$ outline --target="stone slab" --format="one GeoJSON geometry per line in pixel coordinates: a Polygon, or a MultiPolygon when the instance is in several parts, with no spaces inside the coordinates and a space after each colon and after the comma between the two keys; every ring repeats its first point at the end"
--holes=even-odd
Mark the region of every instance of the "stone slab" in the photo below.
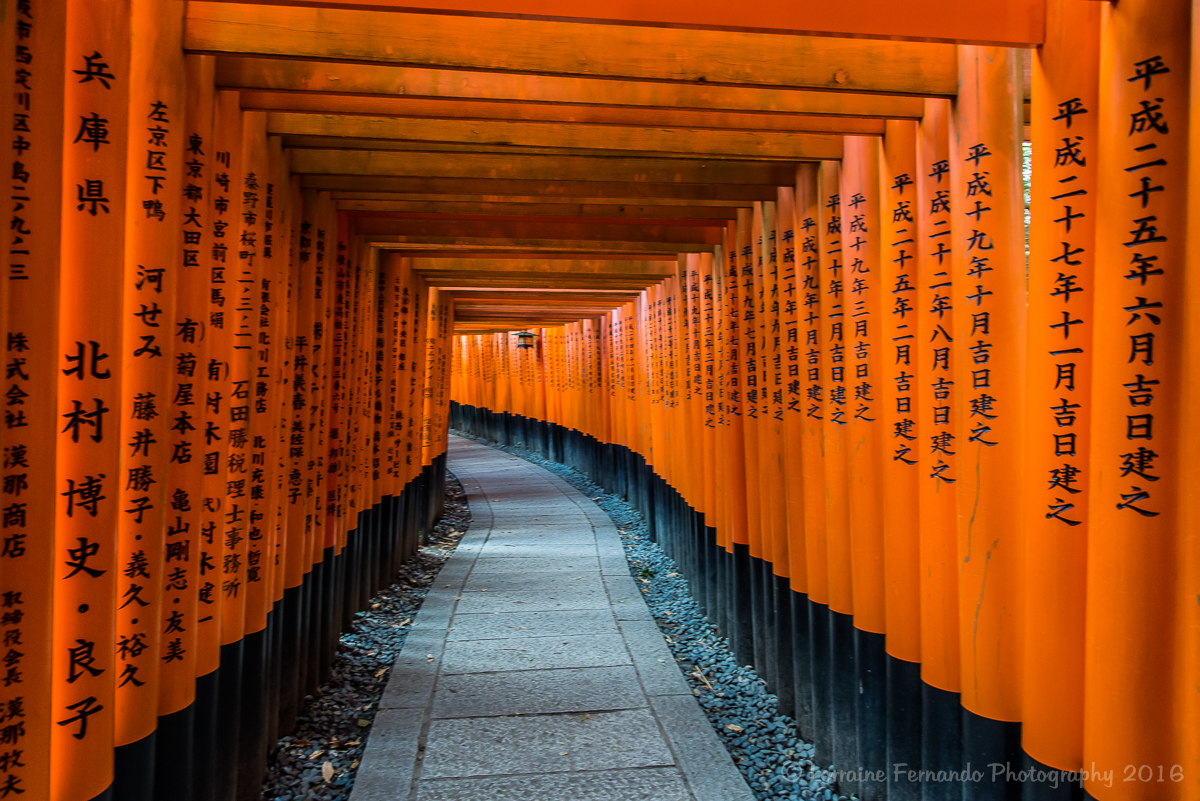
{"type": "Polygon", "coordinates": [[[473,614],[493,612],[538,611],[581,609],[603,609],[608,607],[609,599],[603,589],[590,588],[574,590],[548,590],[525,592],[464,592],[457,606],[458,613],[473,614]]]}
{"type": "Polygon", "coordinates": [[[676,770],[669,768],[650,768],[646,769],[530,775],[518,777],[491,777],[484,779],[447,779],[421,782],[416,801],[561,801],[693,801],[693,796],[687,791],[676,770]]]}
{"type": "Polygon", "coordinates": [[[630,575],[629,570],[629,565],[627,559],[623,553],[617,555],[607,556],[600,554],[600,567],[602,574],[615,576],[630,575]]]}
{"type": "Polygon", "coordinates": [[[495,639],[518,637],[533,637],[613,633],[618,633],[617,625],[610,611],[606,608],[596,610],[528,611],[494,614],[460,614],[455,616],[448,640],[495,639]]]}
{"type": "Polygon", "coordinates": [[[410,710],[391,710],[381,708],[375,717],[361,763],[356,774],[351,801],[395,801],[408,798],[418,760],[421,723],[419,719],[413,720],[421,712],[410,710]]]}
{"type": "Polygon", "coordinates": [[[557,637],[519,638],[458,641],[447,642],[443,653],[441,670],[443,674],[495,672],[505,671],[581,667],[599,667],[631,664],[631,658],[620,635],[608,634],[592,634],[557,637]]]}
{"type": "Polygon", "coordinates": [[[674,765],[674,759],[664,740],[654,717],[647,709],[626,711],[521,717],[436,720],[430,724],[421,778],[464,777],[500,774],[545,773],[674,765]]]}
{"type": "Polygon", "coordinates": [[[662,637],[660,630],[652,620],[622,621],[618,623],[646,693],[650,696],[669,695],[686,695],[692,700],[692,693],[678,665],[662,637]]]}
{"type": "Polygon", "coordinates": [[[522,715],[621,710],[646,707],[648,702],[639,685],[636,671],[630,666],[588,668],[453,675],[443,675],[439,680],[434,695],[433,718],[484,717],[506,715],[522,715]]]}
{"type": "Polygon", "coordinates": [[[577,573],[583,570],[599,571],[599,562],[593,551],[592,555],[577,558],[567,557],[533,558],[507,558],[497,557],[477,559],[473,574],[485,572],[510,573],[519,572],[544,572],[573,571],[577,573]]]}
{"type": "Polygon", "coordinates": [[[490,592],[564,591],[587,590],[604,591],[605,587],[599,575],[592,571],[581,571],[577,574],[565,573],[554,573],[542,574],[533,579],[526,575],[520,574],[486,573],[471,577],[464,588],[467,592],[477,592],[485,589],[490,592]]]}
{"type": "Polygon", "coordinates": [[[656,716],[661,723],[697,801],[755,801],[755,797],[731,759],[730,755],[715,735],[710,724],[693,696],[665,696],[650,698],[656,716]]]}
{"type": "Polygon", "coordinates": [[[558,560],[592,560],[596,565],[595,569],[599,570],[597,550],[594,542],[584,542],[567,544],[548,539],[545,543],[488,543],[479,553],[476,565],[477,569],[483,560],[499,558],[512,559],[517,558],[531,560],[553,559],[558,560]]]}
{"type": "Polygon", "coordinates": [[[618,620],[653,620],[648,608],[632,578],[627,574],[603,577],[612,604],[612,608],[618,620]]]}

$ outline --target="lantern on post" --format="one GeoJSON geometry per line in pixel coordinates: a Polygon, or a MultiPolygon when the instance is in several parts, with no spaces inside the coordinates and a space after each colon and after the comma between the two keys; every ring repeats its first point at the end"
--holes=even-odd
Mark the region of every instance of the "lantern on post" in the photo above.
{"type": "Polygon", "coordinates": [[[534,347],[534,342],[537,336],[533,333],[528,331],[521,331],[514,334],[518,339],[517,347],[520,348],[530,349],[534,347]]]}

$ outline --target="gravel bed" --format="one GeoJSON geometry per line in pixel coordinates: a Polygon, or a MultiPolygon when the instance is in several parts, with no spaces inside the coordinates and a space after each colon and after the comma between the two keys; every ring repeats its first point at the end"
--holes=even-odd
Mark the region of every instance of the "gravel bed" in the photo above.
{"type": "Polygon", "coordinates": [[[460,481],[447,471],[445,513],[433,531],[433,541],[421,547],[417,555],[402,566],[393,584],[370,600],[369,610],[358,613],[350,631],[341,635],[329,682],[314,695],[307,696],[294,732],[280,740],[262,789],[262,801],[341,801],[349,797],[375,714],[392,666],[401,651],[412,621],[436,575],[458,544],[472,521],[460,481]]]}
{"type": "Polygon", "coordinates": [[[533,462],[564,479],[600,506],[617,525],[633,577],[637,579],[649,608],[679,666],[709,720],[759,801],[848,801],[833,789],[834,767],[813,765],[814,746],[799,737],[793,717],[777,713],[777,700],[752,668],[738,664],[726,641],[700,611],[683,576],[660,546],[650,540],[646,522],[640,513],[620,497],[605,492],[581,472],[518,447],[500,445],[461,431],[451,432],[533,462]]]}

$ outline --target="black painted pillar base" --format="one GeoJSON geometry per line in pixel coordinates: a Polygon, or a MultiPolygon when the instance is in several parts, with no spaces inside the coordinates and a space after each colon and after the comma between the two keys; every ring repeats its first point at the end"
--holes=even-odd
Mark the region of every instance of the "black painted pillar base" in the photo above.
{"type": "Polygon", "coordinates": [[[111,788],[113,801],[150,801],[154,798],[155,770],[156,733],[152,733],[141,739],[114,749],[114,780],[111,788]]]}
{"type": "Polygon", "coordinates": [[[904,661],[888,655],[887,660],[887,686],[886,739],[888,772],[887,781],[887,796],[890,801],[921,801],[921,784],[919,780],[908,778],[908,771],[920,771],[922,764],[922,687],[919,663],[904,661]]]}
{"type": "Polygon", "coordinates": [[[180,801],[195,801],[195,770],[194,759],[196,748],[195,732],[196,720],[196,704],[194,700],[190,705],[174,713],[159,717],[157,731],[158,739],[154,769],[154,799],[176,799],[180,801]]]}

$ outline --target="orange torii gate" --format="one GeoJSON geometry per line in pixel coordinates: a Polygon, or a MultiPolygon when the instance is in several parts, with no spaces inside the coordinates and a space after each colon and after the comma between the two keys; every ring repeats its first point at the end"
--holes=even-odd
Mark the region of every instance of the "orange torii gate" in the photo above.
{"type": "Polygon", "coordinates": [[[0,315],[6,354],[0,530],[0,799],[255,799],[268,750],[324,676],[340,629],[415,549],[438,515],[450,423],[576,465],[641,506],[740,657],[758,668],[825,763],[846,771],[839,790],[866,798],[1195,799],[1200,790],[1200,548],[1196,482],[1196,224],[1196,15],[1186,0],[1048,0],[729,4],[589,0],[568,10],[539,0],[329,0],[3,0],[2,48],[14,82],[0,109],[12,126],[8,248],[0,251],[0,315]],[[1025,140],[1033,153],[1027,230],[1021,173],[1025,140]]]}

